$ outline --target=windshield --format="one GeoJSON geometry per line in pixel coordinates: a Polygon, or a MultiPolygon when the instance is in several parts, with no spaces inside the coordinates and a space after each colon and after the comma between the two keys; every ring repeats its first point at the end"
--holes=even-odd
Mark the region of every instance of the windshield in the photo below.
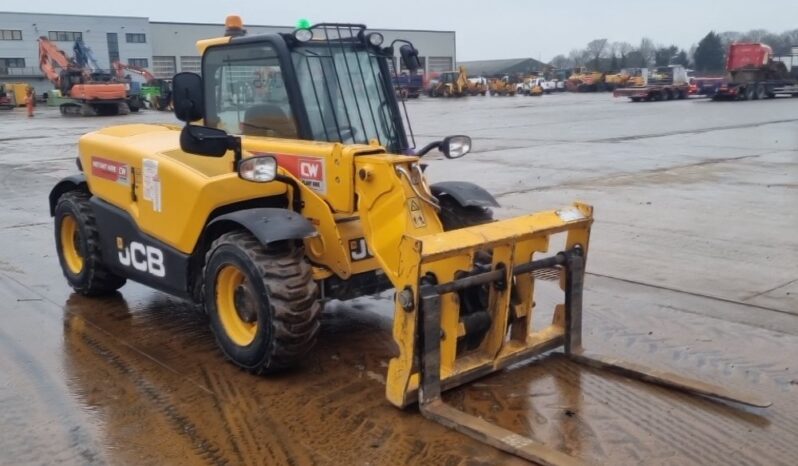
{"type": "Polygon", "coordinates": [[[441,81],[445,83],[450,83],[454,82],[457,75],[456,73],[448,72],[447,73],[443,73],[441,76],[441,81]]]}
{"type": "Polygon", "coordinates": [[[400,150],[403,145],[400,139],[400,130],[396,126],[394,116],[386,94],[385,79],[381,71],[377,57],[364,50],[356,50],[353,46],[331,45],[308,45],[292,49],[292,57],[297,78],[310,123],[313,139],[335,142],[368,144],[374,140],[392,150],[400,150]]]}
{"type": "Polygon", "coordinates": [[[206,102],[206,124],[236,134],[288,138],[297,138],[298,134],[284,84],[277,54],[271,45],[263,43],[229,47],[212,48],[207,53],[204,60],[204,74],[206,102]]]}

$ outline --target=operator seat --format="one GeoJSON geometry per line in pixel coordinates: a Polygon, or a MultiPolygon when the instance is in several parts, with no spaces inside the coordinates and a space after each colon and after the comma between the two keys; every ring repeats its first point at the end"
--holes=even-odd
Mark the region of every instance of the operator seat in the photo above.
{"type": "Polygon", "coordinates": [[[296,139],[298,136],[293,118],[280,105],[272,104],[262,104],[248,108],[245,113],[244,119],[241,123],[241,130],[243,135],[256,136],[290,138],[296,139]]]}

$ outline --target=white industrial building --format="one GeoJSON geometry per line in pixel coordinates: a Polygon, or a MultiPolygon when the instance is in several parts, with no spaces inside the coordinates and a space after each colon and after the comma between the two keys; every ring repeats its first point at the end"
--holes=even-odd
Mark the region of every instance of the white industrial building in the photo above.
{"type": "MultiPolygon", "coordinates": [[[[113,61],[119,60],[126,63],[147,68],[158,78],[171,78],[176,72],[187,71],[199,72],[200,60],[195,44],[199,39],[221,36],[224,32],[224,24],[200,23],[153,22],[146,17],[133,17],[0,12],[0,82],[27,82],[33,85],[39,93],[47,91],[52,86],[39,70],[38,37],[46,36],[70,57],[74,55],[72,48],[76,38],[80,37],[92,50],[100,66],[109,69],[113,61]]],[[[397,38],[410,40],[419,51],[426,72],[439,72],[453,69],[456,55],[455,31],[373,29],[384,34],[387,43],[397,38]]],[[[281,26],[249,25],[244,18],[248,35],[292,31],[293,27],[281,26]]]]}

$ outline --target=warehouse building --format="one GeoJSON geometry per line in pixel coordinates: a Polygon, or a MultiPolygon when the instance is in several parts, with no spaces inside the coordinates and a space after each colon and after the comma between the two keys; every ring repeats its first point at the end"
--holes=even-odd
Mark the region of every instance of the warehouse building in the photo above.
{"type": "MultiPolygon", "coordinates": [[[[171,78],[175,73],[183,71],[199,72],[201,60],[195,45],[196,40],[224,35],[223,23],[196,23],[152,22],[146,17],[101,16],[0,12],[0,82],[27,82],[33,85],[40,94],[53,87],[39,69],[38,36],[47,37],[69,56],[74,56],[73,43],[80,37],[93,52],[101,68],[110,69],[112,61],[116,61],[147,68],[158,78],[171,78]]],[[[418,48],[425,73],[452,70],[456,54],[455,31],[375,29],[383,34],[387,43],[399,38],[411,41],[418,48]]],[[[249,25],[244,18],[248,34],[291,32],[294,28],[290,26],[249,25]]],[[[397,51],[396,65],[402,67],[397,51]]]]}
{"type": "Polygon", "coordinates": [[[498,77],[506,75],[527,75],[542,72],[546,64],[540,61],[530,58],[520,58],[516,59],[502,59],[492,60],[466,61],[458,63],[458,65],[464,66],[470,76],[493,76],[498,77]]]}

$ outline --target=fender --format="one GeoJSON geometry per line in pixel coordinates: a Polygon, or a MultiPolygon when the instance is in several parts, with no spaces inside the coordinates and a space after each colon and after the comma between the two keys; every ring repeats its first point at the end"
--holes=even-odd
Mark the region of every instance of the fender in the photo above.
{"type": "Polygon", "coordinates": [[[212,231],[218,228],[226,229],[231,223],[239,225],[247,229],[265,246],[271,243],[286,240],[298,240],[317,235],[317,231],[311,222],[297,213],[287,209],[277,208],[252,208],[236,211],[216,217],[206,226],[206,231],[212,231]]]}
{"type": "Polygon", "coordinates": [[[86,179],[84,174],[80,173],[81,174],[72,175],[64,178],[59,181],[50,192],[49,196],[50,216],[54,216],[55,208],[59,198],[66,193],[78,189],[88,190],[86,179]]]}
{"type": "Polygon", "coordinates": [[[430,187],[431,192],[437,199],[443,195],[447,195],[454,199],[457,203],[464,207],[478,206],[479,207],[499,207],[499,204],[493,196],[483,188],[475,184],[468,182],[452,181],[434,183],[430,187]]]}

